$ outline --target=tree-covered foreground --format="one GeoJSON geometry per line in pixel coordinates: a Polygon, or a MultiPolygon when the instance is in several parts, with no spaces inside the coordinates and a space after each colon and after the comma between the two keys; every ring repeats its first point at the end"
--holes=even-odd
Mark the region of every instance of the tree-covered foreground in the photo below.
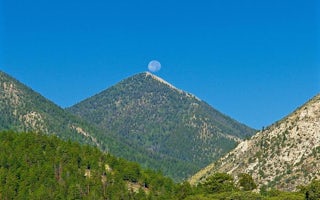
{"type": "Polygon", "coordinates": [[[223,173],[219,173],[212,176],[204,183],[193,187],[188,182],[179,183],[175,183],[169,178],[165,177],[159,172],[141,169],[138,164],[127,161],[102,152],[96,148],[88,146],[82,146],[78,143],[62,141],[56,137],[32,133],[16,133],[8,131],[0,133],[0,199],[121,199],[174,199],[205,200],[209,199],[234,200],[260,199],[264,200],[279,199],[308,199],[312,200],[316,199],[320,199],[320,181],[314,181],[308,186],[300,187],[299,192],[294,193],[282,192],[275,190],[263,190],[259,193],[251,191],[257,187],[250,176],[246,174],[239,175],[239,181],[235,182],[231,176],[223,173]]]}

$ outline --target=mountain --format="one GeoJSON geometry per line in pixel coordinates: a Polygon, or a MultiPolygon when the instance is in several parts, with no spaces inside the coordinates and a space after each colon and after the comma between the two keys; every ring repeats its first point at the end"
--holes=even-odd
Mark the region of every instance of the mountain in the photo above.
{"type": "Polygon", "coordinates": [[[320,179],[320,95],[318,95],[296,110],[290,115],[259,132],[250,139],[242,142],[233,150],[216,162],[208,166],[199,172],[190,179],[191,183],[202,181],[215,172],[226,172],[236,177],[241,173],[246,173],[250,174],[261,189],[273,187],[287,191],[294,191],[298,185],[305,185],[309,183],[314,179],[320,179]]]}
{"type": "Polygon", "coordinates": [[[171,176],[176,180],[180,180],[187,177],[203,167],[213,160],[216,160],[236,146],[237,143],[250,136],[256,131],[226,116],[214,109],[206,103],[193,95],[178,89],[162,79],[148,72],[138,74],[128,78],[94,96],[83,101],[67,109],[71,113],[87,121],[104,130],[105,136],[111,136],[133,148],[133,152],[124,152],[120,153],[109,148],[110,152],[127,159],[141,163],[143,166],[161,170],[167,175],[171,176]]]}
{"type": "Polygon", "coordinates": [[[99,146],[99,143],[92,133],[94,128],[82,120],[72,115],[39,94],[13,78],[3,72],[0,71],[0,116],[0,130],[11,130],[28,132],[31,131],[56,135],[64,139],[70,139],[81,142],[99,146]]]}
{"type": "MultiPolygon", "coordinates": [[[[136,150],[119,140],[116,140],[110,136],[103,134],[100,129],[89,123],[71,114],[31,89],[5,73],[0,71],[0,131],[4,130],[8,130],[30,132],[37,132],[55,135],[65,140],[77,141],[83,144],[90,144],[98,147],[104,151],[111,150],[125,156],[127,152],[133,152],[136,150]]],[[[139,157],[139,154],[134,154],[132,158],[139,157]]]]}

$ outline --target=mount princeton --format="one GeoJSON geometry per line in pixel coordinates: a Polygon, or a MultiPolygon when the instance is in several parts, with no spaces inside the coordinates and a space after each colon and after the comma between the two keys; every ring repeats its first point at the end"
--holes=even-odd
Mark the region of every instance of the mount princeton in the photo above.
{"type": "Polygon", "coordinates": [[[139,162],[142,166],[157,170],[161,170],[164,174],[173,178],[177,181],[187,178],[208,164],[218,159],[235,147],[238,143],[254,134],[254,130],[224,115],[193,95],[178,89],[160,78],[149,73],[141,73],[128,78],[92,97],[64,110],[39,94],[3,72],[0,72],[0,114],[0,130],[33,131],[56,135],[64,139],[69,139],[83,143],[98,146],[101,150],[109,152],[116,156],[122,157],[128,160],[139,162]]]}

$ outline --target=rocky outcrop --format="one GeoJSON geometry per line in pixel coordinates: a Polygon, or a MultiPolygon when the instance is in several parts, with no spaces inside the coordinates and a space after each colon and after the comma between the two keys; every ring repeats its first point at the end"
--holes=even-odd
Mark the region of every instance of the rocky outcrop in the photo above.
{"type": "Polygon", "coordinates": [[[304,185],[309,183],[314,179],[320,178],[320,94],[315,97],[288,116],[263,130],[259,132],[249,140],[243,141],[232,151],[218,161],[208,166],[199,172],[190,179],[191,183],[196,183],[205,179],[213,173],[218,172],[226,172],[236,177],[240,173],[246,173],[251,174],[260,187],[274,187],[281,190],[294,191],[298,185],[304,185]]]}

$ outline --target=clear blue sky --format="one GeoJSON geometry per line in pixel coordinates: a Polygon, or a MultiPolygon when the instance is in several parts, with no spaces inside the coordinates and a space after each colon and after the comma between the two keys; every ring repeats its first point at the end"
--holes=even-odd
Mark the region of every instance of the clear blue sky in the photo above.
{"type": "Polygon", "coordinates": [[[192,93],[222,112],[252,127],[259,129],[272,123],[288,114],[320,91],[320,53],[319,48],[320,6],[317,0],[270,0],[266,1],[248,0],[201,0],[195,1],[175,0],[86,0],[2,0],[0,4],[0,69],[21,81],[62,107],[70,106],[105,89],[127,77],[147,70],[148,62],[153,59],[160,61],[163,67],[156,74],[177,87],[192,93]]]}

